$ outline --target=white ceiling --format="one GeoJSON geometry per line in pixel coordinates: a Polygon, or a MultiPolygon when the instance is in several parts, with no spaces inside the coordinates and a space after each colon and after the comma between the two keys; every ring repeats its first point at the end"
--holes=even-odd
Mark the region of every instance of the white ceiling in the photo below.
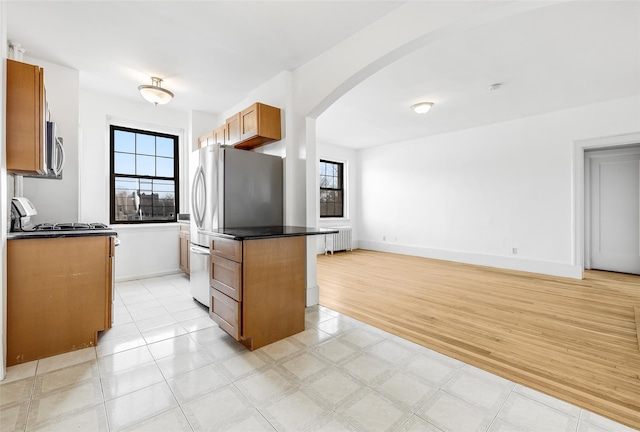
{"type": "MultiPolygon", "coordinates": [[[[457,130],[622,97],[640,94],[640,2],[634,0],[606,1],[571,1],[530,11],[507,19],[486,24],[430,44],[373,75],[341,98],[317,119],[318,142],[361,148],[457,130]],[[409,105],[422,100],[435,102],[432,111],[422,117],[410,112],[409,105]],[[504,84],[500,90],[490,92],[487,87],[497,82],[504,84]]],[[[137,85],[150,83],[150,75],[164,78],[164,86],[175,93],[171,108],[219,113],[239,102],[251,91],[281,71],[294,69],[404,3],[397,1],[46,1],[6,1],[8,38],[22,44],[28,56],[80,70],[80,86],[140,101],[137,85]]]]}
{"type": "Polygon", "coordinates": [[[151,84],[150,76],[158,76],[164,80],[163,86],[175,94],[170,108],[220,113],[242,100],[248,93],[284,70],[291,70],[303,64],[402,4],[397,1],[109,1],[6,1],[8,39],[19,43],[26,49],[25,56],[80,70],[80,87],[109,93],[125,98],[143,100],[136,88],[142,84],[151,84]]]}
{"type": "Polygon", "coordinates": [[[622,97],[640,94],[640,1],[570,1],[535,10],[480,26],[422,48],[376,73],[349,92],[317,118],[317,142],[360,148],[396,142],[569,108],[622,97]],[[432,101],[434,105],[429,113],[421,115],[414,114],[409,107],[419,101],[432,101]],[[493,83],[503,83],[498,91],[488,91],[493,83]]]}

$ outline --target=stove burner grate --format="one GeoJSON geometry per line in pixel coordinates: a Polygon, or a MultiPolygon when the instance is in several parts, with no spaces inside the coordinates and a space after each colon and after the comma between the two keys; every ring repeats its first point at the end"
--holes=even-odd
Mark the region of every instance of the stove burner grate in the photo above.
{"type": "Polygon", "coordinates": [[[48,231],[52,230],[61,231],[87,230],[102,229],[112,229],[106,225],[102,223],[85,223],[73,222],[71,223],[60,223],[56,224],[48,223],[43,223],[35,226],[35,231],[48,231]]]}

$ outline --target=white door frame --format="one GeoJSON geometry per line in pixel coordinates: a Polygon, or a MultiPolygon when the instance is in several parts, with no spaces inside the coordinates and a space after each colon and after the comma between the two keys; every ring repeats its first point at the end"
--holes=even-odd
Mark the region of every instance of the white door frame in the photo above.
{"type": "Polygon", "coordinates": [[[590,253],[586,248],[590,243],[590,234],[587,230],[586,219],[585,214],[588,197],[585,197],[585,150],[603,149],[615,147],[636,145],[640,143],[640,132],[598,138],[579,140],[573,141],[573,174],[572,193],[573,201],[572,210],[573,228],[572,238],[573,244],[572,259],[572,264],[580,269],[581,276],[584,270],[590,266],[590,253]]]}

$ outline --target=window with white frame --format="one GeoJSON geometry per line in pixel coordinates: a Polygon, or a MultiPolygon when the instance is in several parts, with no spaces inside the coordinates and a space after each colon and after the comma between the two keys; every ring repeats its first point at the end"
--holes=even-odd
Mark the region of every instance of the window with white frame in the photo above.
{"type": "Polygon", "coordinates": [[[320,218],[329,218],[344,217],[344,195],[344,164],[339,162],[324,160],[320,160],[320,218]]]}

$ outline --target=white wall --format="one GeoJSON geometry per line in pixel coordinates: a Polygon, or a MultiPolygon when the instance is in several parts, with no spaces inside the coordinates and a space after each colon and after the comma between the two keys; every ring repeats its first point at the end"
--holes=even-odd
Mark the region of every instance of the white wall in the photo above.
{"type": "MultiPolygon", "coordinates": [[[[181,166],[188,162],[191,146],[187,133],[193,122],[193,117],[187,112],[172,110],[169,106],[155,106],[142,100],[138,102],[122,100],[103,93],[81,90],[80,95],[80,189],[80,220],[88,222],[109,222],[109,121],[131,127],[150,128],[180,135],[181,166]]],[[[113,225],[114,229],[119,233],[121,244],[116,250],[116,281],[178,272],[179,254],[178,223],[165,223],[140,226],[122,225],[113,225]]],[[[187,201],[189,187],[188,170],[183,170],[180,180],[181,213],[188,213],[187,201]]]]}
{"type": "Polygon", "coordinates": [[[121,225],[113,225],[118,234],[120,245],[116,247],[115,272],[116,281],[121,281],[166,275],[181,272],[178,266],[179,260],[179,227],[177,223],[169,223],[167,224],[121,225]]]}
{"type": "MultiPolygon", "coordinates": [[[[355,250],[358,246],[357,240],[358,236],[358,215],[359,211],[358,204],[359,186],[358,159],[358,151],[350,148],[317,142],[317,149],[316,178],[316,202],[319,202],[320,197],[319,190],[319,162],[321,159],[344,163],[345,199],[345,212],[343,218],[320,218],[320,209],[317,205],[315,215],[318,227],[322,228],[347,226],[352,228],[352,246],[355,250]]],[[[316,253],[320,254],[324,253],[325,236],[318,236],[316,240],[316,253]]]]}
{"type": "Polygon", "coordinates": [[[218,126],[217,121],[217,116],[213,115],[214,114],[198,111],[189,111],[190,124],[189,129],[187,135],[188,135],[187,139],[191,146],[190,151],[192,152],[198,149],[198,137],[202,136],[216,128],[218,126]]]}
{"type": "Polygon", "coordinates": [[[580,278],[581,266],[572,255],[574,226],[572,189],[574,167],[573,144],[575,140],[637,132],[640,128],[640,96],[637,96],[481,127],[359,151],[361,191],[359,205],[359,245],[364,248],[580,278]],[[512,254],[512,248],[517,248],[517,254],[512,254]]]}
{"type": "Polygon", "coordinates": [[[79,168],[78,154],[79,92],[79,71],[25,56],[23,61],[44,68],[45,85],[47,101],[52,121],[56,122],[59,134],[63,139],[66,157],[62,180],[23,177],[23,195],[29,198],[39,213],[31,219],[34,224],[46,222],[54,223],[78,221],[78,190],[79,168]]]}

